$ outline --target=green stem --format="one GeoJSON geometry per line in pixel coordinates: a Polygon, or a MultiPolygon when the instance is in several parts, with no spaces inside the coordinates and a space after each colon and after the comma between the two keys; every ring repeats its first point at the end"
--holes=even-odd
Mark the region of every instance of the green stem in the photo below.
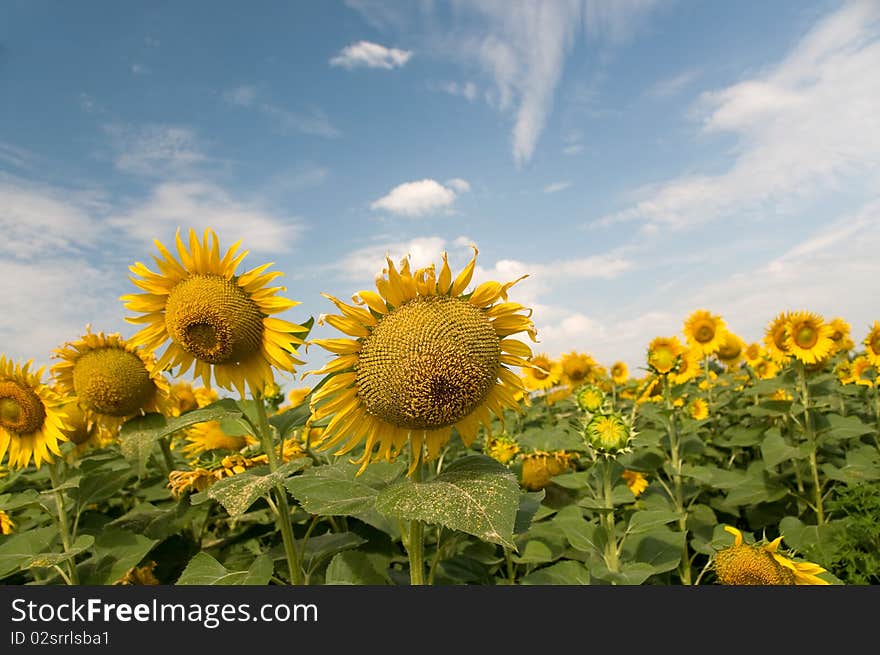
{"type": "Polygon", "coordinates": [[[613,464],[612,460],[606,458],[603,468],[603,495],[605,512],[603,512],[602,519],[607,535],[604,559],[608,570],[614,573],[619,573],[619,556],[618,545],[615,530],[616,521],[615,520],[613,498],[613,486],[611,476],[611,472],[613,464]]]}
{"type": "MultiPolygon", "coordinates": [[[[682,555],[679,567],[679,573],[682,584],[688,586],[692,585],[692,580],[689,551],[687,543],[687,512],[684,501],[683,480],[681,473],[683,463],[680,451],[680,442],[677,431],[675,408],[672,400],[669,379],[664,375],[664,396],[666,407],[670,414],[667,421],[667,433],[669,438],[670,456],[673,474],[673,501],[676,511],[679,515],[678,523],[680,531],[685,535],[682,546],[682,555]]],[[[708,363],[706,367],[708,380],[708,363]]],[[[707,357],[704,361],[709,362],[707,357]]]]}
{"type": "MultiPolygon", "coordinates": [[[[297,549],[291,523],[290,512],[286,490],[280,482],[275,485],[273,490],[277,509],[276,518],[282,537],[289,573],[291,584],[300,585],[304,583],[304,578],[300,555],[297,549]]],[[[264,401],[260,393],[252,389],[252,394],[257,413],[259,435],[263,451],[267,456],[270,472],[275,472],[278,467],[278,457],[275,450],[264,401]]]]}
{"type": "MultiPolygon", "coordinates": [[[[63,466],[63,462],[60,461],[56,462],[52,462],[49,467],[50,476],[58,517],[59,530],[65,555],[71,551],[72,537],[68,521],[67,511],[65,506],[63,493],[59,488],[61,484],[59,473],[56,466],[63,466]]],[[[68,585],[79,585],[78,576],[74,559],[67,560],[69,574],[66,578],[68,585]]]]}
{"type": "Polygon", "coordinates": [[[169,474],[176,469],[175,468],[174,460],[170,445],[170,437],[164,437],[159,440],[160,447],[165,465],[167,474],[169,474]]]}
{"type": "Polygon", "coordinates": [[[817,452],[818,448],[813,426],[812,418],[809,411],[810,403],[809,388],[806,381],[806,374],[804,364],[798,360],[798,370],[801,394],[804,406],[804,429],[810,449],[809,460],[813,484],[814,504],[818,526],[823,525],[825,521],[822,490],[818,471],[817,452]]]}
{"type": "MultiPolygon", "coordinates": [[[[409,531],[408,538],[405,545],[407,550],[409,560],[411,585],[416,586],[420,586],[425,585],[424,570],[424,524],[420,521],[414,520],[409,522],[409,531]]],[[[418,458],[419,462],[415,467],[412,477],[413,483],[419,483],[422,479],[422,472],[421,453],[411,452],[411,458],[418,458]]]]}
{"type": "Polygon", "coordinates": [[[442,526],[438,526],[437,531],[436,549],[429,566],[427,585],[433,585],[436,573],[436,570],[442,557],[441,539],[443,528],[442,526]]]}

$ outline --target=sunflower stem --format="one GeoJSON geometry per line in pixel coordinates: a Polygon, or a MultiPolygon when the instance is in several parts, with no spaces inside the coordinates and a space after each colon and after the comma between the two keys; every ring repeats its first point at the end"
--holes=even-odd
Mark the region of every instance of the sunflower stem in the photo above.
{"type": "Polygon", "coordinates": [[[612,573],[619,573],[619,567],[618,546],[615,529],[616,521],[615,521],[613,497],[613,487],[611,473],[613,462],[611,459],[606,458],[603,464],[603,493],[604,507],[606,510],[603,514],[602,519],[605,525],[607,536],[604,559],[607,567],[612,573]]]}
{"type": "MultiPolygon", "coordinates": [[[[281,533],[288,566],[291,584],[300,585],[304,582],[302,566],[291,524],[289,504],[284,486],[279,482],[273,489],[275,498],[277,523],[281,533]]],[[[263,451],[267,456],[270,472],[275,472],[278,467],[278,457],[275,451],[264,400],[261,393],[252,389],[252,394],[257,414],[259,435],[263,451]]]]}
{"type": "MultiPolygon", "coordinates": [[[[410,570],[410,581],[412,586],[420,586],[425,585],[424,570],[424,524],[420,521],[414,520],[409,523],[408,537],[405,545],[408,555],[410,570]]],[[[411,449],[410,456],[418,462],[413,469],[412,482],[419,483],[422,479],[422,452],[415,452],[411,449]]]]}
{"type": "Polygon", "coordinates": [[[814,502],[817,523],[820,527],[825,521],[822,490],[818,472],[817,453],[818,448],[813,426],[812,418],[809,411],[810,405],[809,387],[806,381],[806,373],[804,363],[798,360],[797,366],[804,411],[804,429],[810,449],[809,460],[812,477],[815,504],[814,502]]]}
{"type": "Polygon", "coordinates": [[[679,567],[679,572],[682,584],[690,586],[692,582],[689,551],[686,538],[687,530],[687,511],[684,503],[683,482],[681,473],[683,464],[680,451],[680,442],[676,425],[676,413],[671,394],[671,389],[668,377],[663,376],[665,405],[670,414],[667,420],[667,432],[669,437],[670,455],[673,472],[673,485],[674,489],[672,498],[676,511],[679,515],[678,524],[681,531],[685,536],[682,547],[682,555],[679,567]]]}
{"type": "MultiPolygon", "coordinates": [[[[52,484],[58,519],[59,530],[65,555],[70,552],[72,540],[63,493],[59,488],[61,484],[61,480],[57,467],[64,466],[63,461],[59,460],[49,464],[50,479],[52,484]]],[[[78,578],[75,562],[73,558],[67,560],[67,564],[69,575],[64,577],[69,585],[79,585],[78,578]]]]}
{"type": "Polygon", "coordinates": [[[163,457],[167,474],[169,474],[175,470],[175,466],[170,444],[170,437],[164,437],[159,440],[160,447],[163,457]]]}

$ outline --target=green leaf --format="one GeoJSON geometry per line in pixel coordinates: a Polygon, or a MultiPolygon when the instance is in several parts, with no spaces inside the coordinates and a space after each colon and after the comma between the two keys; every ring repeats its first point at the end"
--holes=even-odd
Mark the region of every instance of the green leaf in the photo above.
{"type": "Polygon", "coordinates": [[[297,458],[280,466],[275,472],[269,473],[267,467],[260,467],[242,472],[215,482],[205,492],[208,498],[215,500],[221,504],[233,518],[246,512],[254,502],[263,496],[273,487],[277,484],[285,481],[288,476],[310,465],[310,460],[306,458],[297,458]],[[266,473],[258,473],[264,469],[266,473]]]}
{"type": "Polygon", "coordinates": [[[24,561],[20,564],[20,568],[24,570],[32,568],[48,568],[56,565],[62,562],[70,560],[74,558],[79,554],[86,551],[93,545],[95,540],[93,536],[89,535],[80,535],[71,546],[70,550],[65,553],[41,553],[30,558],[24,561]]]}
{"type": "Polygon", "coordinates": [[[230,571],[212,556],[204,552],[199,552],[192,558],[178,579],[175,585],[235,585],[254,584],[246,582],[254,577],[251,571],[230,571]]]}
{"type": "Polygon", "coordinates": [[[84,584],[112,584],[120,578],[133,567],[137,566],[158,541],[129,531],[111,527],[103,530],[95,536],[95,544],[94,571],[101,578],[91,582],[83,581],[84,584]]]}
{"type": "Polygon", "coordinates": [[[517,479],[506,467],[484,455],[470,455],[454,461],[435,479],[423,483],[403,482],[392,485],[381,491],[376,500],[376,509],[384,514],[404,520],[416,520],[432,524],[438,524],[476,536],[484,540],[514,549],[513,534],[516,516],[519,505],[520,489],[517,479]]]}
{"type": "Polygon", "coordinates": [[[33,489],[28,489],[14,493],[9,493],[0,495],[0,509],[8,512],[28,506],[39,502],[39,493],[33,489]]]}
{"type": "Polygon", "coordinates": [[[786,443],[778,430],[769,430],[761,446],[761,451],[766,469],[773,469],[781,463],[793,459],[797,459],[802,456],[799,449],[786,443]]]}
{"type": "Polygon", "coordinates": [[[641,534],[632,539],[628,539],[625,545],[624,550],[628,560],[650,566],[653,573],[662,573],[676,568],[680,564],[685,538],[685,533],[672,531],[667,529],[659,529],[641,534]]]}
{"type": "Polygon", "coordinates": [[[520,580],[520,584],[525,585],[590,585],[590,572],[581,562],[566,560],[544,567],[525,576],[520,580]]]}
{"type": "Polygon", "coordinates": [[[275,427],[281,439],[287,440],[292,437],[297,430],[304,427],[311,414],[311,409],[309,405],[310,399],[310,395],[304,398],[301,404],[293,408],[283,412],[269,417],[270,424],[275,427]]]}
{"type": "Polygon", "coordinates": [[[151,413],[128,420],[122,425],[119,436],[121,451],[126,458],[137,462],[139,474],[142,477],[146,470],[146,464],[153,450],[155,442],[182,429],[201,422],[216,421],[239,418],[244,414],[234,399],[224,398],[202,408],[192,410],[174,418],[167,418],[157,413],[151,413]]]}
{"type": "Polygon", "coordinates": [[[364,538],[352,532],[342,532],[340,533],[327,533],[309,538],[303,550],[303,563],[306,570],[313,570],[324,559],[344,551],[361,546],[368,542],[364,538]]]}
{"type": "Polygon", "coordinates": [[[839,440],[854,439],[874,432],[875,428],[862,422],[857,416],[848,416],[844,417],[837,414],[827,414],[826,418],[829,425],[829,429],[827,433],[823,434],[824,437],[839,440]]]}
{"type": "Polygon", "coordinates": [[[240,585],[262,586],[266,585],[270,580],[274,571],[273,559],[267,555],[262,555],[257,557],[248,569],[244,578],[241,582],[240,585]]]}
{"type": "Polygon", "coordinates": [[[22,563],[30,560],[36,555],[44,551],[58,534],[58,529],[54,526],[44,528],[32,529],[26,532],[18,533],[10,536],[0,543],[0,579],[17,570],[22,563]]]}
{"type": "Polygon", "coordinates": [[[345,460],[341,460],[329,465],[313,467],[302,474],[288,480],[285,485],[291,494],[308,513],[326,516],[357,516],[373,509],[380,490],[386,487],[404,472],[405,466],[402,462],[390,463],[383,462],[370,465],[361,476],[356,475],[360,467],[345,460]]]}
{"type": "MultiPolygon", "coordinates": [[[[765,469],[750,468],[747,474],[740,483],[729,491],[724,501],[726,505],[738,507],[776,501],[784,497],[789,493],[786,486],[771,477],[765,469]]],[[[759,466],[763,466],[760,462],[756,462],[759,466]]]]}
{"type": "Polygon", "coordinates": [[[389,580],[383,569],[377,566],[380,556],[365,553],[358,551],[348,550],[335,555],[328,565],[325,576],[325,584],[330,585],[389,585],[389,580]]]}
{"type": "Polygon", "coordinates": [[[552,479],[555,484],[568,489],[577,490],[585,489],[588,487],[591,474],[591,471],[577,471],[579,472],[564,473],[553,477],[552,479]]]}
{"type": "Polygon", "coordinates": [[[561,530],[571,547],[582,552],[596,551],[600,553],[604,543],[598,542],[596,536],[597,528],[596,524],[586,520],[578,507],[574,506],[566,506],[558,512],[551,522],[561,530]]]}
{"type": "Polygon", "coordinates": [[[679,519],[679,514],[675,512],[664,510],[643,510],[634,512],[630,518],[628,526],[626,531],[628,535],[633,535],[651,531],[658,527],[679,519]]]}
{"type": "Polygon", "coordinates": [[[103,501],[116,495],[134,475],[129,466],[113,470],[98,469],[83,476],[77,488],[70,491],[69,495],[78,503],[79,507],[83,508],[90,504],[103,501]]]}
{"type": "Polygon", "coordinates": [[[557,559],[562,553],[556,552],[545,542],[537,539],[533,539],[526,542],[521,554],[514,557],[514,561],[518,563],[531,564],[539,564],[551,562],[557,559]]]}
{"type": "Polygon", "coordinates": [[[759,402],[757,406],[749,406],[746,411],[753,416],[761,417],[766,416],[780,416],[788,414],[791,411],[792,401],[786,400],[766,400],[759,402]]]}
{"type": "Polygon", "coordinates": [[[721,489],[735,488],[743,482],[744,475],[742,471],[721,469],[716,467],[684,464],[682,468],[682,475],[693,478],[698,481],[716,488],[721,489]]]}
{"type": "Polygon", "coordinates": [[[515,520],[514,533],[519,534],[526,532],[528,530],[535,515],[540,508],[543,500],[546,494],[543,489],[536,492],[525,492],[521,494],[520,501],[515,520]]]}
{"type": "Polygon", "coordinates": [[[880,480],[880,455],[874,448],[865,446],[865,448],[847,451],[844,466],[839,468],[831,464],[824,464],[821,469],[825,475],[831,479],[850,484],[855,484],[880,480]]]}

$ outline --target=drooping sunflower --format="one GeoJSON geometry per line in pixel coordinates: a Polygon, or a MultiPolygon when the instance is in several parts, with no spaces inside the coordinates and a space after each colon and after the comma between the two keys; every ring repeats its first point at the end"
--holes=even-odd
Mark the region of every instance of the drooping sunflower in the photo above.
{"type": "Polygon", "coordinates": [[[683,331],[687,342],[689,346],[698,350],[703,357],[716,353],[722,342],[722,335],[725,329],[725,323],[721,317],[713,314],[706,310],[700,309],[693,312],[685,321],[683,331]]]}
{"type": "Polygon", "coordinates": [[[530,391],[545,391],[558,385],[562,378],[562,366],[560,362],[552,360],[547,354],[541,353],[531,357],[531,362],[532,366],[524,368],[522,372],[522,376],[524,387],[530,391]]]}
{"type": "Polygon", "coordinates": [[[588,381],[595,370],[597,363],[591,355],[584,353],[572,351],[564,354],[561,359],[563,374],[563,380],[569,387],[573,389],[588,381]]]}
{"type": "Polygon", "coordinates": [[[8,535],[12,533],[16,526],[16,525],[9,515],[4,511],[0,509],[0,535],[8,535]]]}
{"type": "Polygon", "coordinates": [[[701,354],[699,350],[694,348],[687,348],[681,354],[677,364],[669,373],[669,381],[674,385],[680,385],[696,378],[701,373],[701,354]]]}
{"type": "Polygon", "coordinates": [[[388,257],[386,269],[375,279],[378,292],[360,291],[352,297],[356,307],[324,294],[342,313],[320,318],[345,334],[346,338],[317,339],[310,341],[337,355],[322,369],[310,373],[332,376],[311,398],[313,422],[333,415],[324,432],[321,447],[326,450],[342,444],[337,454],[345,454],[364,442],[361,471],[371,461],[395,458],[409,440],[412,454],[410,474],[416,469],[426,445],[427,459],[435,459],[455,428],[466,445],[472,444],[482,423],[491,433],[491,414],[503,419],[504,408],[521,408],[514,394],[525,389],[521,378],[507,367],[530,367],[531,348],[511,336],[523,332],[537,340],[530,309],[506,299],[509,288],[522,278],[503,284],[496,281],[485,282],[466,294],[476,265],[477,250],[475,246],[473,258],[453,280],[446,254],[438,277],[433,266],[411,272],[408,258],[401,262],[399,271],[388,257]]]}
{"type": "Polygon", "coordinates": [[[534,451],[520,455],[522,462],[521,477],[521,482],[524,488],[535,491],[545,488],[550,485],[554,476],[561,474],[572,468],[577,457],[576,453],[571,453],[564,451],[534,451]]]}
{"type": "Polygon", "coordinates": [[[872,364],[865,354],[853,359],[851,366],[851,381],[858,385],[869,387],[873,387],[876,382],[878,374],[878,367],[872,364]]]}
{"type": "Polygon", "coordinates": [[[875,320],[869,332],[863,342],[866,348],[865,355],[874,367],[880,367],[880,321],[875,320]]]}
{"type": "Polygon", "coordinates": [[[27,467],[32,459],[36,467],[40,469],[41,463],[52,461],[52,455],[61,456],[59,442],[65,441],[66,416],[60,406],[61,400],[48,386],[41,381],[44,369],[31,371],[31,360],[23,365],[15,364],[0,354],[0,463],[6,455],[10,467],[19,469],[27,467]]]}
{"type": "Polygon", "coordinates": [[[506,434],[494,435],[487,439],[484,448],[484,453],[502,464],[508,464],[519,454],[520,450],[518,443],[510,436],[506,434]]]}
{"type": "Polygon", "coordinates": [[[622,385],[626,383],[628,379],[628,373],[629,375],[627,364],[621,361],[617,361],[612,366],[610,370],[611,380],[617,385],[622,385]]]}
{"type": "Polygon", "coordinates": [[[53,353],[60,361],[52,367],[52,373],[60,390],[66,395],[78,398],[81,407],[86,413],[86,421],[98,423],[106,434],[115,435],[121,425],[128,419],[146,412],[168,413],[170,386],[151,355],[129,343],[118,334],[92,333],[89,327],[77,342],[69,342],[53,353]]]}
{"type": "Polygon", "coordinates": [[[728,330],[724,330],[721,337],[721,343],[715,354],[718,360],[729,370],[735,370],[744,359],[744,350],[746,346],[744,340],[734,333],[728,330]]]}
{"type": "Polygon", "coordinates": [[[196,409],[204,407],[220,399],[216,390],[201,386],[195,387],[190,383],[183,381],[178,381],[171,386],[169,403],[171,416],[176,417],[186,412],[196,409]]]}
{"type": "Polygon", "coordinates": [[[154,257],[160,273],[155,273],[139,262],[129,268],[137,277],[130,278],[134,284],[147,292],[122,296],[126,308],[143,315],[125,319],[136,324],[147,324],[130,339],[134,345],[143,345],[150,353],[169,342],[158,362],[159,369],[180,367],[177,374],[182,375],[194,367],[194,375],[210,388],[212,371],[217,385],[226,389],[235,389],[244,397],[246,385],[259,394],[274,381],[273,367],[292,373],[295,365],[304,363],[294,357],[307,328],[272,316],[294,307],[300,303],[275,295],[286,288],[268,286],[281,272],[266,272],[272,263],[262,265],[239,275],[234,272],[249,251],[238,253],[240,242],[233,244],[221,259],[217,235],[208,228],[201,243],[193,229],[189,233],[189,249],[184,243],[178,230],[176,237],[178,260],[157,240],[155,244],[161,254],[154,257]]]}
{"type": "Polygon", "coordinates": [[[730,526],[724,526],[724,530],[734,535],[734,544],[715,553],[714,560],[715,572],[719,582],[724,585],[826,585],[831,584],[818,576],[827,571],[819,565],[809,562],[797,562],[778,551],[783,537],[779,537],[769,543],[745,544],[741,531],[730,526]]]}
{"type": "Polygon", "coordinates": [[[787,340],[788,320],[791,312],[784,311],[779,313],[769,324],[766,329],[764,339],[764,343],[770,358],[778,364],[782,365],[788,360],[791,354],[788,348],[787,340]]]}
{"type": "Polygon", "coordinates": [[[685,350],[684,346],[680,343],[677,337],[674,336],[670,337],[657,337],[652,340],[648,347],[647,360],[648,365],[651,370],[661,375],[665,375],[673,371],[679,363],[679,359],[685,350]]]}
{"type": "Polygon", "coordinates": [[[786,323],[786,345],[790,354],[806,364],[812,364],[823,360],[830,355],[836,346],[831,337],[833,330],[823,319],[820,315],[811,312],[801,311],[790,313],[786,323]]]}
{"type": "Polygon", "coordinates": [[[180,451],[189,458],[196,458],[201,454],[216,450],[228,450],[237,451],[249,445],[257,443],[257,439],[251,435],[231,435],[224,431],[219,421],[207,421],[190,426],[183,432],[185,444],[180,451]]]}

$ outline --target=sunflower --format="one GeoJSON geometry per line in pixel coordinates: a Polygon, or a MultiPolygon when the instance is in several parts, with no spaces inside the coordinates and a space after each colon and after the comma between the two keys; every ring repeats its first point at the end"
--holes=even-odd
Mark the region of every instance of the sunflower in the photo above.
{"type": "Polygon", "coordinates": [[[219,421],[206,421],[188,427],[184,432],[185,446],[180,450],[184,455],[191,458],[196,458],[201,454],[216,450],[230,450],[237,451],[249,445],[257,443],[257,439],[250,435],[230,435],[224,432],[219,421]]]}
{"type": "Polygon", "coordinates": [[[521,451],[515,439],[506,434],[494,435],[486,440],[484,450],[485,454],[491,457],[502,464],[508,464],[521,451]]]}
{"type": "Polygon", "coordinates": [[[610,370],[611,380],[618,385],[622,385],[626,383],[628,379],[628,369],[627,364],[621,361],[617,361],[612,366],[610,370]]]}
{"type": "Polygon", "coordinates": [[[764,350],[760,343],[754,342],[747,345],[743,351],[743,356],[747,364],[753,367],[763,356],[764,350]]]}
{"type": "Polygon", "coordinates": [[[861,355],[853,360],[851,366],[851,374],[850,381],[862,386],[873,387],[877,379],[877,367],[873,365],[866,355],[861,355]]]}
{"type": "Polygon", "coordinates": [[[783,537],[779,537],[770,543],[744,544],[742,534],[738,529],[724,525],[724,530],[734,535],[734,544],[717,552],[714,557],[715,574],[722,585],[826,585],[831,584],[817,575],[827,572],[821,566],[808,562],[797,562],[778,552],[783,537]]]}
{"type": "Polygon", "coordinates": [[[788,320],[791,312],[781,312],[773,319],[767,327],[765,332],[764,341],[768,353],[771,359],[782,366],[789,358],[791,354],[788,347],[787,338],[788,320]]]}
{"type": "Polygon", "coordinates": [[[528,490],[535,491],[545,488],[551,483],[553,477],[570,469],[577,458],[576,454],[560,451],[549,452],[545,451],[535,451],[522,455],[521,483],[528,490]]]}
{"type": "Polygon", "coordinates": [[[685,321],[683,330],[688,344],[699,351],[702,356],[706,356],[716,353],[721,346],[723,333],[725,329],[725,323],[721,317],[712,314],[708,311],[701,309],[693,312],[685,321]]]}
{"type": "Polygon", "coordinates": [[[663,386],[659,377],[653,377],[645,384],[643,389],[635,402],[639,404],[646,402],[660,402],[663,397],[663,386]]]}
{"type": "Polygon", "coordinates": [[[602,389],[595,385],[589,384],[579,388],[576,397],[576,403],[581,410],[587,412],[595,412],[599,410],[605,399],[605,394],[602,389]]]}
{"type": "Polygon", "coordinates": [[[819,315],[809,312],[794,312],[789,314],[786,324],[786,345],[790,354],[806,364],[816,363],[826,358],[836,347],[831,337],[833,330],[819,315]]]}
{"type": "Polygon", "coordinates": [[[143,566],[138,566],[130,568],[125,574],[113,583],[113,585],[161,585],[160,581],[155,576],[154,571],[157,565],[156,561],[151,561],[143,566]]]}
{"type": "Polygon", "coordinates": [[[866,347],[865,355],[874,367],[880,367],[880,321],[875,320],[869,332],[863,342],[866,347]]]}
{"type": "Polygon", "coordinates": [[[772,379],[779,373],[780,367],[778,363],[768,357],[764,357],[752,365],[752,367],[755,374],[759,379],[772,379]]]}
{"type": "Polygon", "coordinates": [[[655,372],[662,375],[670,373],[678,366],[679,357],[684,353],[685,349],[676,336],[672,337],[657,337],[652,340],[648,348],[647,361],[649,367],[655,372]]]}
{"type": "Polygon", "coordinates": [[[744,358],[744,350],[746,346],[745,342],[736,334],[728,330],[724,330],[721,337],[721,343],[715,354],[718,359],[729,371],[737,368],[744,358]]]}
{"type": "Polygon", "coordinates": [[[0,509],[0,535],[8,535],[12,533],[16,526],[9,515],[4,511],[0,509]]]}
{"type": "Polygon", "coordinates": [[[674,385],[680,385],[694,379],[700,374],[701,370],[700,364],[701,358],[700,350],[693,348],[688,348],[682,352],[677,364],[669,374],[669,381],[674,385]]]}
{"type": "Polygon", "coordinates": [[[492,413],[503,421],[504,408],[522,409],[514,394],[525,389],[522,380],[506,366],[528,367],[532,352],[528,345],[510,336],[524,331],[537,340],[530,310],[507,299],[507,291],[520,279],[504,284],[494,281],[485,282],[466,294],[476,264],[477,248],[472,259],[453,280],[446,254],[438,277],[433,266],[411,272],[408,258],[401,262],[399,272],[389,257],[385,271],[375,279],[378,292],[360,291],[352,297],[356,307],[324,294],[342,313],[320,318],[345,334],[348,338],[316,339],[312,342],[338,355],[322,369],[310,373],[330,375],[323,387],[311,396],[312,421],[333,415],[325,430],[321,448],[327,450],[345,441],[337,454],[344,454],[365,442],[364,454],[358,459],[364,469],[370,461],[395,458],[409,439],[412,453],[410,475],[420,462],[425,444],[428,460],[435,459],[455,428],[467,446],[473,442],[482,423],[490,433],[492,413]]]}
{"type": "Polygon", "coordinates": [[[66,395],[77,397],[88,421],[94,421],[109,435],[115,435],[121,425],[128,419],[146,412],[168,413],[169,409],[169,384],[151,355],[127,342],[118,334],[92,333],[89,327],[77,342],[69,342],[63,347],[55,350],[55,357],[62,360],[52,367],[52,373],[60,390],[66,395]]]}
{"type": "Polygon", "coordinates": [[[76,456],[81,455],[94,447],[99,448],[111,444],[115,436],[102,431],[91,415],[81,407],[78,399],[71,397],[63,397],[63,393],[55,389],[62,399],[60,407],[66,416],[65,426],[62,430],[68,441],[76,445],[72,453],[76,456]]]}
{"type": "Polygon", "coordinates": [[[8,452],[8,466],[21,469],[28,466],[32,457],[36,467],[40,469],[41,463],[51,461],[53,455],[60,456],[59,442],[65,441],[66,415],[60,407],[61,399],[42,381],[43,367],[34,372],[29,370],[33,362],[29,361],[22,366],[15,364],[0,354],[0,463],[8,452]]]}
{"type": "Polygon", "coordinates": [[[587,381],[595,371],[597,364],[593,357],[588,354],[573,351],[563,355],[561,361],[563,372],[563,381],[573,389],[587,381]]]}
{"type": "Polygon", "coordinates": [[[689,402],[687,406],[687,411],[690,417],[697,421],[706,419],[709,414],[709,410],[708,403],[702,398],[695,398],[689,402]]]}
{"type": "Polygon", "coordinates": [[[522,376],[524,387],[530,391],[545,391],[559,384],[562,378],[562,367],[561,363],[553,360],[546,354],[541,353],[534,356],[530,359],[532,366],[523,368],[522,376]]]}
{"type": "Polygon", "coordinates": [[[204,407],[218,400],[219,396],[215,390],[205,387],[195,387],[189,383],[184,381],[179,381],[171,386],[169,404],[170,416],[177,417],[184,413],[195,409],[204,407]]]}
{"type": "Polygon", "coordinates": [[[832,329],[831,339],[835,342],[835,352],[846,352],[852,349],[855,345],[851,338],[850,334],[851,328],[850,324],[840,317],[836,317],[829,322],[832,329]]]}
{"type": "Polygon", "coordinates": [[[647,479],[643,473],[629,470],[624,470],[621,475],[627,486],[632,493],[636,497],[640,496],[648,486],[647,479]]]}
{"type": "Polygon", "coordinates": [[[291,408],[294,408],[302,404],[302,403],[312,390],[311,387],[301,387],[290,391],[287,398],[291,408]]]}
{"type": "Polygon", "coordinates": [[[160,254],[154,258],[160,273],[155,273],[139,262],[130,267],[133,284],[147,292],[122,296],[126,309],[143,314],[126,320],[136,324],[146,324],[131,340],[134,345],[142,345],[151,352],[169,342],[158,362],[159,369],[180,367],[177,374],[182,375],[194,367],[194,374],[210,388],[212,368],[216,384],[226,389],[234,388],[244,397],[246,384],[255,392],[260,393],[274,381],[273,367],[290,372],[301,362],[294,357],[297,345],[304,343],[297,335],[307,332],[307,328],[272,316],[296,306],[297,302],[276,296],[285,287],[267,287],[281,272],[265,272],[272,264],[265,264],[236,276],[235,271],[248,252],[237,253],[240,242],[233,244],[221,259],[216,234],[208,228],[201,244],[194,230],[189,231],[189,250],[177,231],[176,239],[179,262],[159,241],[155,242],[160,254]]]}

